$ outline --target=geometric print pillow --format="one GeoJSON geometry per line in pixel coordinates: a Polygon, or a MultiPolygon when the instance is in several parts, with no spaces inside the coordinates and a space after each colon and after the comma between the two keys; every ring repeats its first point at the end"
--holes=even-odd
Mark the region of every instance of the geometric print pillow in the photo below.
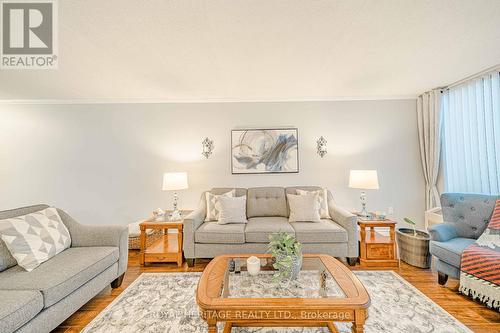
{"type": "Polygon", "coordinates": [[[235,189],[232,190],[226,193],[220,195],[216,195],[209,192],[206,192],[206,206],[207,208],[205,221],[218,221],[219,217],[220,206],[219,199],[221,196],[230,197],[234,197],[235,195],[235,189]]]}
{"type": "Polygon", "coordinates": [[[70,233],[62,221],[56,209],[51,207],[41,211],[0,221],[0,235],[8,249],[16,260],[19,266],[23,267],[26,271],[31,271],[42,263],[53,257],[57,254],[70,247],[71,243],[70,233]]]}
{"type": "Polygon", "coordinates": [[[330,218],[328,206],[327,195],[327,189],[326,188],[319,190],[309,191],[298,189],[296,191],[298,195],[305,195],[316,194],[318,195],[319,209],[320,217],[323,219],[328,219],[330,218]]]}

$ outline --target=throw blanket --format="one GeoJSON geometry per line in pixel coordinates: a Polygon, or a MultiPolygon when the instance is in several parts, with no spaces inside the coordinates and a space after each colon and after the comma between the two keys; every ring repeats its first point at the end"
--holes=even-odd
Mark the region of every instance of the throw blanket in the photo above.
{"type": "Polygon", "coordinates": [[[500,200],[497,200],[493,213],[487,228],[474,244],[467,247],[462,254],[461,262],[460,285],[459,291],[464,294],[470,296],[474,299],[478,299],[492,308],[500,310],[500,200]]]}

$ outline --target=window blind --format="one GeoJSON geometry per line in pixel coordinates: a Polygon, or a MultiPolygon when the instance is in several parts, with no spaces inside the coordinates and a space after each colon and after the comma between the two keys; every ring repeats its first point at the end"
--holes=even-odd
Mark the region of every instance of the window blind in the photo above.
{"type": "Polygon", "coordinates": [[[450,192],[468,192],[473,193],[500,194],[500,71],[495,71],[443,92],[442,101],[442,111],[445,191],[450,192]]]}

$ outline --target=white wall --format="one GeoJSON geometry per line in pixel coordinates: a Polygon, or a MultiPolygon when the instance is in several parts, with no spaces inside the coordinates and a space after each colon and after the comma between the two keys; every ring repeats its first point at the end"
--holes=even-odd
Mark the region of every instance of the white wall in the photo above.
{"type": "Polygon", "coordinates": [[[153,209],[167,206],[171,201],[171,194],[160,191],[163,171],[188,171],[190,189],[181,193],[181,207],[194,208],[202,191],[214,186],[321,185],[331,188],[337,201],[349,209],[357,209],[359,191],[347,188],[349,169],[378,169],[381,190],[368,192],[368,208],[372,210],[387,210],[390,205],[395,209],[395,219],[410,216],[423,223],[424,197],[424,185],[418,150],[415,100],[390,100],[384,101],[306,102],[288,103],[129,104],[33,105],[0,105],[0,210],[41,202],[45,202],[65,209],[82,222],[94,224],[114,223],[125,224],[148,216],[153,209]],[[299,129],[300,173],[276,175],[232,175],[230,168],[230,130],[237,128],[295,126],[299,129]],[[201,154],[201,141],[207,136],[215,141],[215,153],[207,160],[201,154]],[[328,154],[322,159],[316,153],[316,141],[322,134],[328,141],[328,154]]]}

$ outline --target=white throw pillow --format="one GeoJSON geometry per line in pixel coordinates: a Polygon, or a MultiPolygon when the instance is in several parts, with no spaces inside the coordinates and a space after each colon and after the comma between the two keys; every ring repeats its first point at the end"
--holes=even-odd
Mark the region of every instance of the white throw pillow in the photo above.
{"type": "Polygon", "coordinates": [[[324,219],[329,219],[330,217],[327,197],[328,199],[328,193],[326,188],[323,188],[325,189],[310,191],[298,189],[296,191],[298,195],[318,194],[319,207],[320,213],[320,217],[324,219]]]}
{"type": "Polygon", "coordinates": [[[58,214],[57,209],[51,207],[40,211],[25,215],[3,220],[0,220],[0,236],[19,265],[28,271],[31,271],[57,254],[70,247],[71,241],[69,232],[58,214]]]}
{"type": "Polygon", "coordinates": [[[206,192],[206,206],[207,208],[205,221],[217,221],[219,217],[219,198],[224,196],[225,197],[234,197],[235,195],[235,191],[234,189],[226,193],[220,195],[216,195],[209,192],[206,192]]]}
{"type": "Polygon", "coordinates": [[[299,195],[287,194],[288,201],[290,209],[289,222],[320,222],[321,219],[319,213],[319,203],[317,194],[303,195],[299,195]]]}
{"type": "Polygon", "coordinates": [[[239,197],[220,197],[219,202],[220,206],[218,224],[241,223],[247,223],[246,212],[246,196],[241,196],[239,197]]]}

